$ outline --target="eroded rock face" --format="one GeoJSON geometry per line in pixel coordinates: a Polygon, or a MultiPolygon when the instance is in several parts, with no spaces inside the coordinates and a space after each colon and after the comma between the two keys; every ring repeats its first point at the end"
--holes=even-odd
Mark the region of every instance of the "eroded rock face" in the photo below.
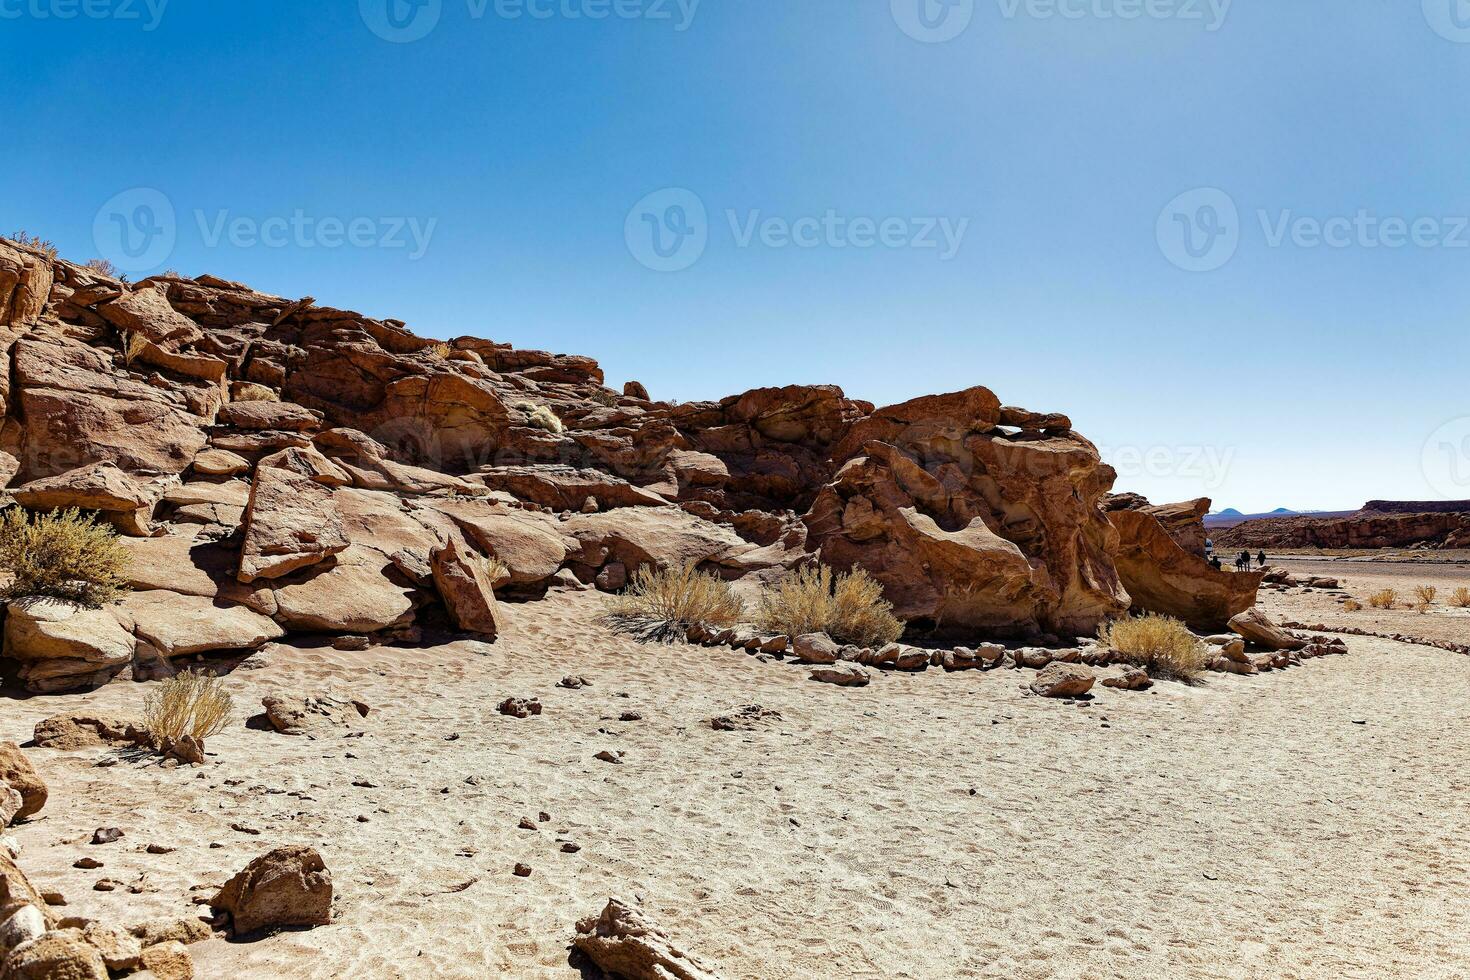
{"type": "MultiPolygon", "coordinates": [[[[620,589],[642,568],[696,565],[753,590],[812,560],[871,572],[905,620],[966,635],[1086,635],[1133,603],[1119,570],[1120,534],[1099,507],[1115,476],[1065,415],[1011,408],[982,386],[877,408],[824,384],[760,388],[711,402],[660,404],[635,384],[621,398],[605,387],[596,361],[467,337],[438,346],[395,322],[265,294],[219,278],[157,277],[135,285],[0,240],[0,478],[25,486],[21,503],[37,508],[71,502],[100,508],[133,537],[133,585],[153,594],[98,613],[10,617],[6,654],[33,691],[99,684],[133,663],[135,673],[167,670],[167,657],[261,643],[286,630],[364,634],[401,630],[430,608],[435,622],[485,632],[497,624],[495,598],[476,570],[491,556],[509,568],[502,599],[537,599],[552,585],[620,589]]],[[[1150,546],[1130,549],[1128,565],[1152,604],[1174,602],[1191,581],[1174,553],[1150,546]]],[[[1194,507],[1147,510],[1186,553],[1196,550],[1194,507]]],[[[907,669],[920,669],[920,651],[901,654],[907,669]]],[[[966,670],[972,662],[955,654],[945,667],[966,670]]]]}
{"type": "Polygon", "coordinates": [[[6,241],[0,241],[0,326],[27,326],[38,319],[49,297],[53,281],[52,263],[36,250],[22,247],[6,241]]]}
{"type": "MultiPolygon", "coordinates": [[[[1114,562],[1136,610],[1164,614],[1178,618],[1197,631],[1212,632],[1225,629],[1231,618],[1254,606],[1264,572],[1230,572],[1215,569],[1205,559],[1181,546],[1178,539],[1193,540],[1193,533],[1184,531],[1181,520],[1171,535],[1150,508],[1109,511],[1108,519],[1119,534],[1119,549],[1114,562]]],[[[1199,523],[1199,535],[1203,537],[1203,524],[1199,523]]]]}
{"type": "Polygon", "coordinates": [[[984,388],[950,395],[931,396],[877,411],[854,425],[833,454],[843,464],[805,517],[811,539],[825,562],[839,568],[864,567],[882,583],[900,618],[998,634],[1085,633],[1127,609],[1128,599],[1112,562],[1117,536],[1096,506],[1114,478],[1089,442],[1069,432],[1010,435],[1000,428],[999,400],[984,388]]]}
{"type": "Polygon", "coordinates": [[[435,551],[432,557],[432,571],[434,582],[454,623],[459,629],[493,639],[498,632],[497,605],[487,564],[482,558],[472,552],[459,534],[453,534],[443,547],[435,551]]]}
{"type": "Polygon", "coordinates": [[[20,795],[22,802],[20,809],[12,816],[16,819],[21,819],[34,815],[44,807],[48,798],[48,788],[22,751],[14,742],[0,742],[0,779],[20,795]]]}

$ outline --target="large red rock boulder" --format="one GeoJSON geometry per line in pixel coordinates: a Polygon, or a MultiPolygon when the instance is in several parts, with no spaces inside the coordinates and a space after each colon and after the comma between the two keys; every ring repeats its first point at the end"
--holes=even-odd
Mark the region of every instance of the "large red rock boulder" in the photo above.
{"type": "Polygon", "coordinates": [[[999,400],[984,388],[927,397],[876,411],[855,424],[832,452],[843,464],[805,516],[811,539],[826,563],[842,568],[861,566],[880,580],[899,617],[960,630],[1029,635],[1048,631],[1067,636],[1092,632],[1102,620],[1124,613],[1129,602],[1113,564],[1117,535],[1096,507],[1115,477],[1090,442],[1068,431],[1010,434],[999,428],[999,400]]]}
{"type": "Polygon", "coordinates": [[[432,555],[433,581],[455,625],[462,630],[494,639],[498,631],[497,608],[489,567],[485,559],[471,550],[458,533],[449,536],[449,541],[432,555]]]}
{"type": "Polygon", "coordinates": [[[1119,534],[1119,549],[1114,562],[1136,610],[1159,613],[1180,619],[1198,632],[1218,632],[1225,629],[1231,618],[1253,607],[1264,573],[1218,571],[1202,557],[1182,547],[1148,508],[1110,511],[1107,518],[1119,534]]]}

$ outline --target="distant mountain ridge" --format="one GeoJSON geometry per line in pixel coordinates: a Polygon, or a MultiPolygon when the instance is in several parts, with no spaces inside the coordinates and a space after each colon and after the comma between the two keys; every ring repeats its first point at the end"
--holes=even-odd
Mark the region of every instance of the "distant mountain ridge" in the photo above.
{"type": "Polygon", "coordinates": [[[1351,511],[1335,512],[1314,511],[1310,510],[1299,511],[1283,507],[1267,512],[1245,514],[1234,508],[1229,508],[1207,515],[1204,520],[1207,528],[1214,529],[1224,529],[1251,520],[1306,516],[1345,516],[1356,512],[1351,511]]]}

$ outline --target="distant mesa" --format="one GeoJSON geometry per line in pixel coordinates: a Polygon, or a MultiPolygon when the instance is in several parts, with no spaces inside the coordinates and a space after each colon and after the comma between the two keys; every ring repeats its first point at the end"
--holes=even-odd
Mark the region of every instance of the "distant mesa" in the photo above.
{"type": "Polygon", "coordinates": [[[1372,500],[1355,512],[1279,512],[1267,515],[1252,515],[1219,521],[1223,514],[1205,518],[1218,548],[1300,548],[1363,549],[1416,547],[1430,549],[1470,548],[1470,500],[1450,501],[1400,501],[1372,500]]]}

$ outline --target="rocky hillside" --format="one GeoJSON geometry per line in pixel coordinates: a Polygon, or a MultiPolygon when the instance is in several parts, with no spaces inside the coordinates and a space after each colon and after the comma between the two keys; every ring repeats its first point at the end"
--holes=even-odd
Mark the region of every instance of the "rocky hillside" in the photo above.
{"type": "Polygon", "coordinates": [[[186,655],[251,648],[289,631],[343,635],[342,644],[411,637],[426,624],[495,636],[499,599],[533,600],[552,587],[620,589],[639,566],[694,563],[757,586],[809,561],[869,569],[911,629],[1018,637],[1082,635],[1131,608],[1130,575],[1162,610],[1213,620],[1250,606],[1255,588],[1223,587],[1195,548],[1200,508],[1159,515],[1136,509],[1123,533],[1101,506],[1115,475],[1066,416],[1007,407],[982,386],[878,408],[830,386],[767,387],[712,402],[658,403],[637,382],[613,392],[592,358],[524,350],[470,336],[443,343],[414,336],[403,323],[269,295],[220,278],[163,276],[132,284],[0,239],[0,475],[16,503],[38,510],[74,505],[103,513],[127,539],[134,592],[115,607],[85,612],[48,603],[14,603],[5,622],[5,655],[18,679],[40,692],[97,683],[124,672],[150,677],[186,655]],[[1206,579],[1219,594],[1203,618],[1190,595],[1206,579]],[[1157,528],[1162,516],[1185,547],[1157,528]]]}
{"type": "Polygon", "coordinates": [[[1399,506],[1419,506],[1405,503],[1374,501],[1358,512],[1344,516],[1275,518],[1250,521],[1212,533],[1217,549],[1227,551],[1232,548],[1271,549],[1295,548],[1362,549],[1415,546],[1447,549],[1470,548],[1470,504],[1461,504],[1462,510],[1397,510],[1399,506]]]}

